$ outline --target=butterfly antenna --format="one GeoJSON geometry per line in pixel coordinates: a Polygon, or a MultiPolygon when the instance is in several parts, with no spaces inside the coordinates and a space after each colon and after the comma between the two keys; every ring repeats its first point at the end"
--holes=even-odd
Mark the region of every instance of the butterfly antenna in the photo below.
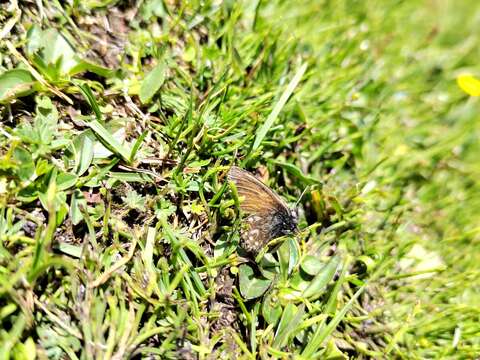
{"type": "Polygon", "coordinates": [[[308,186],[304,189],[302,193],[298,199],[295,204],[295,208],[297,208],[298,205],[306,192],[310,187],[310,185],[308,186]]]}

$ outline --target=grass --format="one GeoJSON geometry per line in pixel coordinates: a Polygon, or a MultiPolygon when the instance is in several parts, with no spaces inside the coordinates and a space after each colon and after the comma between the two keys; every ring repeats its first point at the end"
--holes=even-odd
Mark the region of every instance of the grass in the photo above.
{"type": "Polygon", "coordinates": [[[480,230],[479,101],[463,93],[454,80],[464,71],[478,75],[480,6],[474,1],[398,1],[204,2],[169,2],[153,0],[135,2],[104,1],[62,2],[55,1],[13,2],[0,7],[0,359],[243,358],[339,358],[472,359],[480,354],[479,234],[480,230]],[[306,189],[299,202],[300,234],[285,238],[276,252],[263,251],[256,259],[246,258],[238,247],[241,220],[236,193],[225,180],[232,163],[254,172],[293,205],[306,189]]]}

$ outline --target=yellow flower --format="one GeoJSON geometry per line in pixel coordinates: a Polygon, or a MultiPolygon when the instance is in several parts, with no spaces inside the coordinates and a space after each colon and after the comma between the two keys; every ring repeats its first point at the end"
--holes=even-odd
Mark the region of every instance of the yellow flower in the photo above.
{"type": "Polygon", "coordinates": [[[479,80],[472,75],[468,74],[462,74],[457,77],[457,83],[460,88],[466,93],[469,95],[474,96],[480,96],[480,80],[479,80]]]}

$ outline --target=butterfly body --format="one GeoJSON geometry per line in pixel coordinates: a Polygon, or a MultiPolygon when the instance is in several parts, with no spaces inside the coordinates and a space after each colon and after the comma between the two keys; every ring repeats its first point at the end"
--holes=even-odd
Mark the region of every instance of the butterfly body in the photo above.
{"type": "Polygon", "coordinates": [[[238,191],[240,198],[240,209],[248,215],[243,226],[241,234],[241,245],[247,252],[255,254],[271,240],[288,234],[293,233],[297,230],[297,222],[295,214],[289,209],[285,201],[259,180],[248,172],[236,167],[232,167],[228,175],[228,179],[234,182],[238,191]]]}

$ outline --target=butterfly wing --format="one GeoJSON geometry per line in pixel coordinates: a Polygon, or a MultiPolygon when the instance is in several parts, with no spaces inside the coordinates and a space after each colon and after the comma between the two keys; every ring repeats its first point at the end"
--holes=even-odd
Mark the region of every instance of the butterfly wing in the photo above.
{"type": "Polygon", "coordinates": [[[240,206],[242,211],[249,215],[246,219],[246,223],[241,235],[241,245],[248,253],[256,253],[272,239],[284,234],[284,232],[295,228],[296,224],[286,203],[281,198],[265,185],[251,174],[237,167],[232,167],[227,178],[235,183],[241,202],[240,206]]]}
{"type": "Polygon", "coordinates": [[[265,216],[251,215],[246,218],[246,225],[244,225],[241,234],[241,241],[240,246],[244,249],[249,253],[257,254],[270,240],[272,238],[271,219],[270,220],[271,215],[265,214],[265,216]]]}
{"type": "Polygon", "coordinates": [[[274,209],[282,208],[288,211],[288,208],[285,202],[276,194],[264,184],[254,176],[248,172],[233,165],[228,174],[228,179],[234,182],[241,198],[241,202],[240,206],[243,211],[248,214],[254,214],[261,215],[272,212],[274,209]]]}

